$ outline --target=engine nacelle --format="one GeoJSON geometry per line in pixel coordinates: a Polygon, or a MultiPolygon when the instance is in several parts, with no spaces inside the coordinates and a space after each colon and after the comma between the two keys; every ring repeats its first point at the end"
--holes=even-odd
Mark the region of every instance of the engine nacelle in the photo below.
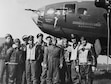
{"type": "Polygon", "coordinates": [[[106,9],[108,9],[108,5],[109,7],[111,4],[111,0],[95,0],[95,3],[96,7],[100,7],[106,9]]]}

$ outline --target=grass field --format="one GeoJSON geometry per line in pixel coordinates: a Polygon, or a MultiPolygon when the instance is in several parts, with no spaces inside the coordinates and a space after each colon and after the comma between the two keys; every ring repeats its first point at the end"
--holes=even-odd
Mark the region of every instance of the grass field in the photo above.
{"type": "Polygon", "coordinates": [[[99,64],[98,63],[97,68],[102,71],[96,71],[94,76],[94,80],[93,84],[111,84],[111,64],[109,65],[103,64],[99,64]],[[107,67],[108,65],[109,71],[108,72],[106,71],[107,67]]]}
{"type": "Polygon", "coordinates": [[[97,80],[92,83],[94,84],[111,84],[111,80],[105,79],[101,79],[103,80],[97,80]]]}
{"type": "Polygon", "coordinates": [[[103,71],[98,71],[100,72],[95,72],[94,80],[93,84],[111,84],[111,72],[103,71]]]}

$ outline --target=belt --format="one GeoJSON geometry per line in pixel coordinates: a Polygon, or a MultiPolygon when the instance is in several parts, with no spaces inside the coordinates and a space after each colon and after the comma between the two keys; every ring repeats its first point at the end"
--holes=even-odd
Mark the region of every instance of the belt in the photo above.
{"type": "Polygon", "coordinates": [[[37,60],[27,59],[27,61],[35,61],[37,60]]]}
{"type": "Polygon", "coordinates": [[[91,65],[91,63],[90,62],[86,63],[87,62],[83,63],[79,63],[79,65],[91,65]]]}
{"type": "Polygon", "coordinates": [[[7,64],[18,65],[18,63],[6,62],[4,63],[7,64]]]}

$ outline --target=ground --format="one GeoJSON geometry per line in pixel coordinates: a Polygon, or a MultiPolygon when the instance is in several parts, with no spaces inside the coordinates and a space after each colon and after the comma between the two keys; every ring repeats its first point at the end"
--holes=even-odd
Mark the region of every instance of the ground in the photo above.
{"type": "Polygon", "coordinates": [[[94,80],[93,84],[111,84],[111,71],[108,71],[108,72],[104,70],[102,71],[95,72],[94,80]]]}

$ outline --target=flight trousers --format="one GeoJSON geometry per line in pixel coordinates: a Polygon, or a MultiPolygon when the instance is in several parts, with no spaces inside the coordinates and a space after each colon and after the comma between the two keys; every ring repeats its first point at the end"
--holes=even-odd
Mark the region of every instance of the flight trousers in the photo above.
{"type": "Polygon", "coordinates": [[[60,68],[59,70],[60,60],[57,58],[53,58],[48,61],[48,65],[47,78],[47,84],[60,84],[60,68]]]}
{"type": "Polygon", "coordinates": [[[5,60],[0,59],[0,84],[8,84],[8,65],[5,64],[5,60]]]}
{"type": "Polygon", "coordinates": [[[81,82],[84,82],[86,84],[93,84],[93,77],[92,66],[90,65],[79,65],[79,73],[81,78],[81,82]]]}
{"type": "Polygon", "coordinates": [[[65,80],[66,84],[71,84],[72,80],[71,82],[71,63],[66,62],[66,66],[65,75],[65,80]]]}
{"type": "Polygon", "coordinates": [[[39,84],[40,82],[41,68],[41,63],[36,61],[37,60],[26,60],[26,78],[27,84],[39,84]]]}
{"type": "Polygon", "coordinates": [[[42,68],[41,80],[41,83],[39,84],[46,84],[47,74],[47,68],[43,67],[42,68]]]}
{"type": "Polygon", "coordinates": [[[22,80],[22,69],[20,65],[19,64],[17,65],[13,64],[9,64],[8,67],[9,73],[9,77],[8,84],[21,84],[22,80]]]}
{"type": "Polygon", "coordinates": [[[77,71],[76,70],[75,65],[76,67],[75,61],[72,61],[71,64],[71,75],[72,83],[75,84],[79,84],[79,76],[77,71]]]}

